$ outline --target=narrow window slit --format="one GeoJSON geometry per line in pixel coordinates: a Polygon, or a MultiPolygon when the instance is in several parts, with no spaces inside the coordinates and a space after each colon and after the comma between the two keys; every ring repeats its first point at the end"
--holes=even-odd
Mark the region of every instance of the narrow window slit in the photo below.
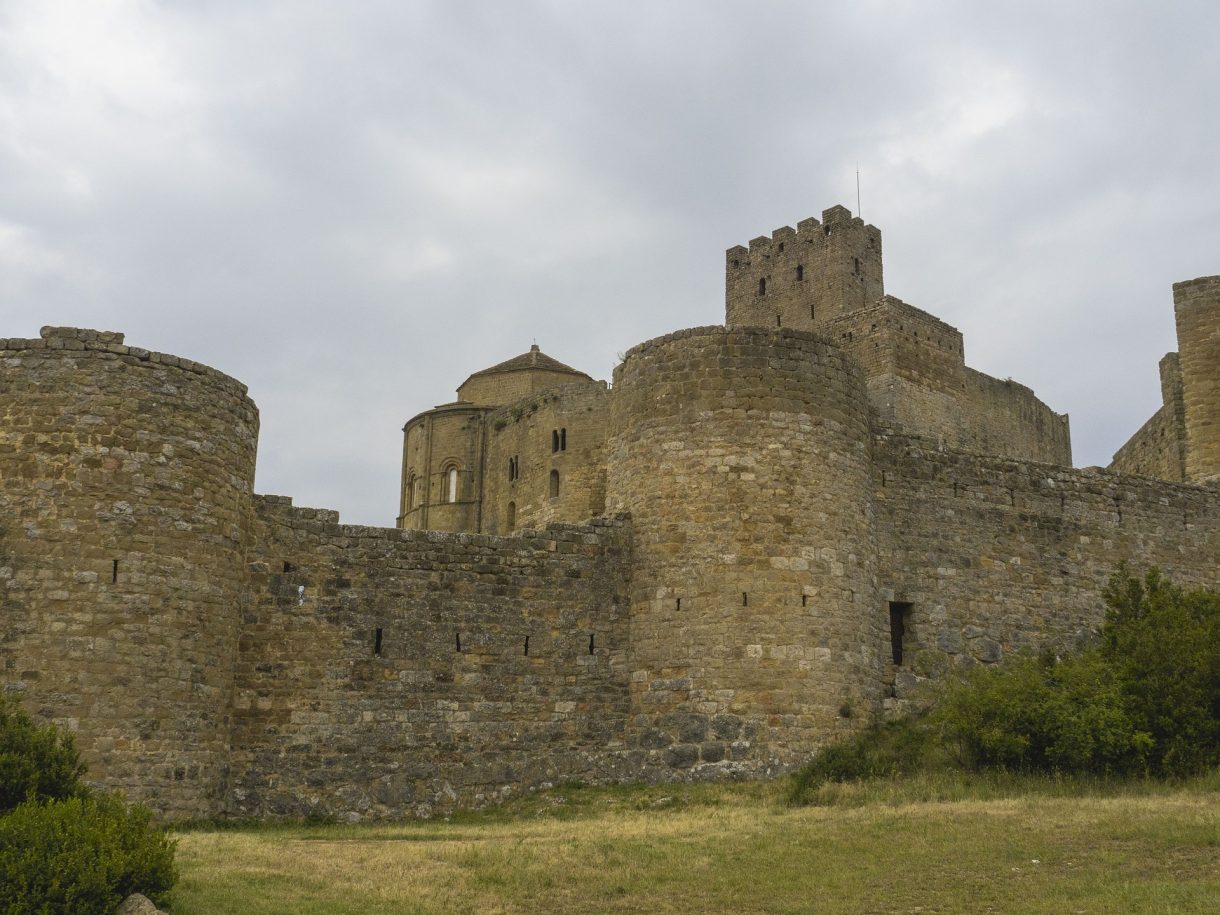
{"type": "Polygon", "coordinates": [[[742,592],[742,606],[744,607],[748,606],[748,592],[742,592]]]}
{"type": "Polygon", "coordinates": [[[891,649],[893,663],[899,666],[903,665],[903,654],[906,631],[908,627],[911,604],[906,602],[889,602],[891,649]]]}
{"type": "Polygon", "coordinates": [[[379,627],[375,629],[374,636],[374,640],[373,653],[375,657],[382,657],[383,633],[383,629],[379,627]]]}
{"type": "Polygon", "coordinates": [[[760,278],[758,284],[758,295],[763,297],[766,293],[766,278],[760,278]]]}
{"type": "Polygon", "coordinates": [[[681,609],[682,598],[678,597],[676,601],[675,609],[680,611],[681,609]]]}
{"type": "Polygon", "coordinates": [[[455,633],[455,650],[460,653],[462,650],[461,640],[460,633],[455,633]]]}
{"type": "Polygon", "coordinates": [[[119,570],[119,560],[115,558],[112,562],[112,583],[117,583],[118,574],[119,570]]]}
{"type": "Polygon", "coordinates": [[[524,649],[523,653],[525,657],[529,655],[529,647],[530,637],[527,635],[524,640],[524,649]]]}
{"type": "Polygon", "coordinates": [[[588,651],[589,655],[593,655],[595,652],[595,635],[590,633],[588,651]]]}
{"type": "Polygon", "coordinates": [[[801,604],[802,608],[807,607],[807,603],[808,595],[802,593],[801,600],[801,604]]]}

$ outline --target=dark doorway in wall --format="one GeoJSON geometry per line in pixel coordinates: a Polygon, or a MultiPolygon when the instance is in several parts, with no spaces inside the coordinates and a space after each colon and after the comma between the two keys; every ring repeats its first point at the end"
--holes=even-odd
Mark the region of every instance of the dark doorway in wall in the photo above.
{"type": "Polygon", "coordinates": [[[891,652],[893,663],[900,666],[903,664],[903,652],[906,635],[909,626],[911,609],[912,605],[908,602],[889,602],[891,652]]]}

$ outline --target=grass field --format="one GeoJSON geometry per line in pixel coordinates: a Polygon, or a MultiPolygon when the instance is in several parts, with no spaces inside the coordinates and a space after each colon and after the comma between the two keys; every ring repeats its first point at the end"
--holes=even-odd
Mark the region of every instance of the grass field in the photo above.
{"type": "Polygon", "coordinates": [[[262,913],[701,913],[950,913],[1220,913],[1220,791],[1215,778],[1174,788],[1148,784],[1090,787],[1077,784],[924,780],[826,787],[815,807],[791,808],[783,804],[783,782],[595,789],[562,788],[486,812],[396,825],[263,827],[182,832],[177,856],[183,876],[173,896],[173,915],[258,915],[262,913]]]}

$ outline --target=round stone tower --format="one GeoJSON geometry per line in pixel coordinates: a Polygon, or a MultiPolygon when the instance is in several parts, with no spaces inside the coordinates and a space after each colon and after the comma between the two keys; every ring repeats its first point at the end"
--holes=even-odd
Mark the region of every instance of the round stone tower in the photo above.
{"type": "Polygon", "coordinates": [[[1220,482],[1220,276],[1209,276],[1173,284],[1173,289],[1184,402],[1186,437],[1186,477],[1188,481],[1201,483],[1220,482]]]}
{"type": "Polygon", "coordinates": [[[805,331],[707,327],[678,332],[634,347],[615,371],[608,456],[608,509],[631,512],[636,534],[631,633],[634,722],[630,739],[645,776],[672,776],[676,770],[724,769],[763,772],[797,763],[825,741],[866,723],[881,700],[885,630],[877,599],[867,396],[861,370],[842,350],[805,331]]]}
{"type": "Polygon", "coordinates": [[[218,814],[227,776],[231,697],[250,512],[259,415],[243,384],[189,360],[122,346],[122,334],[45,327],[39,340],[0,340],[0,596],[5,624],[0,656],[5,691],[19,696],[30,711],[74,730],[92,779],[120,789],[171,818],[218,814]]]}

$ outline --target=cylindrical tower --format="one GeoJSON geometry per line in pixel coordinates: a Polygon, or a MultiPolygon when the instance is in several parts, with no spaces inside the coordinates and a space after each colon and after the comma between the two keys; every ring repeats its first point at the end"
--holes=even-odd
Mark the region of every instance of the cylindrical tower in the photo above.
{"type": "Polygon", "coordinates": [[[631,624],[633,743],[646,777],[712,769],[761,772],[797,763],[825,741],[865,723],[880,704],[885,630],[877,604],[867,394],[861,370],[842,350],[807,332],[708,327],[682,331],[634,347],[615,371],[608,456],[608,509],[631,512],[636,535],[631,624]]]}
{"type": "Polygon", "coordinates": [[[122,334],[44,327],[41,340],[0,340],[0,590],[5,628],[0,650],[5,691],[19,696],[30,711],[74,730],[92,780],[121,789],[170,818],[218,814],[227,777],[231,701],[259,416],[243,385],[207,366],[122,345],[122,334]]]}
{"type": "Polygon", "coordinates": [[[1173,289],[1183,391],[1186,434],[1186,477],[1188,481],[1202,483],[1220,481],[1220,276],[1209,276],[1173,284],[1173,289]]]}

